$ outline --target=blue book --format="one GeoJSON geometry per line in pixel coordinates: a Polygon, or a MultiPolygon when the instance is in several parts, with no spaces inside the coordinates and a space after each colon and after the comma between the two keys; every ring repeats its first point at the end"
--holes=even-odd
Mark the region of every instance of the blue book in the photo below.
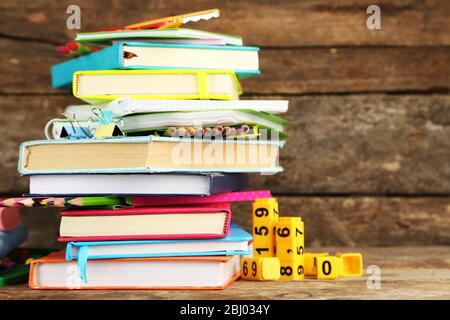
{"type": "Polygon", "coordinates": [[[51,70],[52,86],[56,88],[68,88],[72,85],[73,75],[76,71],[97,70],[130,69],[220,69],[233,70],[239,79],[251,77],[260,74],[258,57],[259,47],[180,44],[137,42],[117,42],[111,46],[87,55],[72,59],[52,66],[51,70]]]}
{"type": "Polygon", "coordinates": [[[108,174],[115,173],[210,173],[214,172],[231,173],[247,173],[251,172],[274,173],[283,171],[278,162],[280,148],[284,146],[284,141],[276,140],[244,140],[218,139],[214,140],[197,138],[187,139],[179,137],[144,136],[142,137],[120,137],[66,140],[67,139],[30,141],[21,144],[19,156],[18,169],[22,175],[51,174],[78,174],[103,173],[108,174]]]}
{"type": "Polygon", "coordinates": [[[22,242],[26,240],[27,236],[27,231],[25,225],[21,223],[14,229],[6,232],[0,231],[0,258],[4,257],[9,253],[18,247],[22,242]]]}
{"type": "Polygon", "coordinates": [[[161,257],[194,256],[219,256],[242,255],[251,255],[250,243],[252,240],[252,236],[236,224],[231,224],[229,233],[225,238],[211,239],[181,240],[161,240],[117,241],[79,242],[68,242],[66,249],[66,261],[78,260],[78,266],[81,278],[85,280],[87,261],[91,259],[135,258],[161,257]]]}

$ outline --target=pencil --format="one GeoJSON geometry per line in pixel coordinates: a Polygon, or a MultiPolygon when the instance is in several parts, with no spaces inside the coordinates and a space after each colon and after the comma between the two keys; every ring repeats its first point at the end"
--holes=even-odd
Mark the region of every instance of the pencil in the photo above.
{"type": "Polygon", "coordinates": [[[27,198],[7,198],[9,199],[5,199],[2,201],[2,205],[8,207],[16,207],[21,206],[23,205],[19,202],[24,200],[27,198]]]}
{"type": "Polygon", "coordinates": [[[44,206],[62,207],[65,207],[66,203],[66,202],[65,198],[46,198],[41,201],[40,204],[44,206]]]}
{"type": "Polygon", "coordinates": [[[113,197],[80,197],[68,201],[69,204],[75,206],[110,206],[119,205],[123,203],[123,202],[121,198],[113,197]]]}
{"type": "Polygon", "coordinates": [[[37,207],[41,206],[40,204],[40,200],[43,198],[25,198],[16,202],[20,204],[21,204],[26,207],[37,207]]]}

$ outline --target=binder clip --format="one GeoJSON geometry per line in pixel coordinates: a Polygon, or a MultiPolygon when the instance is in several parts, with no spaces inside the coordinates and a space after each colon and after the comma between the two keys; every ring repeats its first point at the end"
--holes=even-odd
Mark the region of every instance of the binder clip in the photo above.
{"type": "Polygon", "coordinates": [[[81,127],[77,126],[76,128],[73,124],[70,126],[64,126],[61,131],[60,136],[60,138],[75,139],[81,139],[92,138],[92,135],[88,127],[81,127]]]}
{"type": "Polygon", "coordinates": [[[94,134],[94,138],[108,138],[120,136],[125,136],[121,130],[117,125],[112,122],[112,111],[104,111],[100,109],[97,109],[92,111],[98,118],[98,125],[96,129],[94,134]]]}
{"type": "MultiPolygon", "coordinates": [[[[77,120],[75,114],[72,113],[72,118],[70,122],[70,125],[63,126],[60,133],[59,138],[72,139],[83,139],[92,138],[92,134],[90,128],[88,127],[82,127],[78,121],[77,120]],[[74,124],[75,122],[76,126],[74,124]]],[[[64,114],[68,119],[70,119],[68,115],[64,114]]],[[[47,132],[47,126],[46,127],[45,131],[47,132]]]]}

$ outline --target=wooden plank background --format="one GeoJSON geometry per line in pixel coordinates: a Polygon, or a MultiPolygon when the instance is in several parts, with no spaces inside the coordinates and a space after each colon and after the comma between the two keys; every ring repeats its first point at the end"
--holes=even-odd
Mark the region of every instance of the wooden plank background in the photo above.
{"type": "MultiPolygon", "coordinates": [[[[260,46],[261,77],[242,81],[247,99],[290,99],[290,109],[286,116],[291,122],[288,132],[292,135],[282,152],[280,161],[286,172],[273,176],[254,176],[252,187],[269,188],[278,196],[283,215],[303,215],[307,226],[307,246],[423,245],[450,245],[450,239],[450,14],[450,2],[445,0],[420,1],[416,0],[380,1],[382,30],[369,31],[366,27],[366,8],[370,3],[355,0],[333,1],[184,1],[180,0],[164,1],[95,1],[79,0],[75,3],[80,6],[82,31],[90,31],[123,25],[150,18],[217,7],[221,9],[222,18],[196,24],[195,28],[213,31],[242,34],[245,44],[260,46]]],[[[51,89],[49,67],[63,59],[55,50],[55,46],[70,40],[76,32],[66,29],[66,9],[73,1],[0,1],[0,55],[2,62],[2,73],[0,77],[0,174],[0,193],[4,196],[26,192],[28,181],[16,173],[18,145],[23,141],[43,138],[43,128],[48,119],[58,117],[66,105],[77,102],[70,93],[51,89]]],[[[29,223],[30,237],[26,245],[54,245],[58,224],[57,212],[53,210],[23,210],[24,219],[29,223]]],[[[249,228],[249,207],[243,204],[235,206],[234,217],[239,222],[249,228]]]]}

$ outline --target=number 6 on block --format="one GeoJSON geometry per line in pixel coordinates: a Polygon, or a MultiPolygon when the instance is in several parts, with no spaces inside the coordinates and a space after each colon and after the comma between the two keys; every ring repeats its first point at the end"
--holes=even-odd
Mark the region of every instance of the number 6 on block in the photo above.
{"type": "Polygon", "coordinates": [[[272,257],[263,257],[259,258],[245,257],[241,257],[241,278],[244,280],[254,280],[258,281],[271,280],[279,280],[280,276],[280,262],[278,258],[272,257]]]}

